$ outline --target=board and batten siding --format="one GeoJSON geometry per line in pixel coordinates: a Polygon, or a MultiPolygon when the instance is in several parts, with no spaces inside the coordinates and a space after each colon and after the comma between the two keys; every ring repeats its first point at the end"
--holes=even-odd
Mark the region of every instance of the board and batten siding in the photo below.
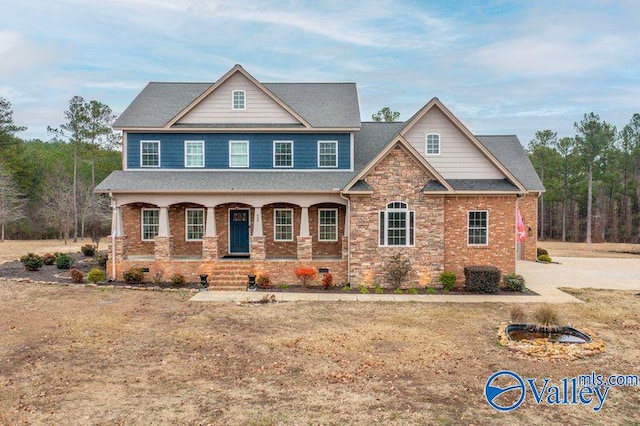
{"type": "Polygon", "coordinates": [[[240,73],[236,73],[223,83],[177,122],[181,124],[208,123],[266,123],[289,124],[301,124],[298,120],[253,83],[240,73]],[[232,110],[232,92],[236,90],[245,90],[246,110],[232,110]]]}
{"type": "Polygon", "coordinates": [[[501,179],[505,178],[504,174],[493,165],[460,131],[438,108],[432,108],[404,135],[407,140],[418,152],[422,154],[433,167],[446,179],[501,179]],[[426,134],[435,133],[440,134],[440,155],[425,155],[426,134]]]}
{"type": "MultiPolygon", "coordinates": [[[[294,161],[293,168],[277,168],[275,170],[318,169],[318,141],[338,141],[338,168],[322,168],[322,170],[349,170],[351,165],[350,133],[276,133],[272,134],[262,133],[134,133],[127,132],[127,169],[149,169],[140,167],[140,140],[160,140],[160,167],[150,169],[184,169],[184,141],[205,141],[205,169],[229,169],[229,141],[249,141],[249,169],[273,169],[273,141],[293,141],[294,161]]],[[[188,168],[193,171],[199,168],[188,168]]]]}

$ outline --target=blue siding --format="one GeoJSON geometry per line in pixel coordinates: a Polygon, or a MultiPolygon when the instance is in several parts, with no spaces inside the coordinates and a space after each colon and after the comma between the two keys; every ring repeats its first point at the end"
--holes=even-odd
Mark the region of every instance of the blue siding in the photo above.
{"type": "MultiPolygon", "coordinates": [[[[229,140],[244,140],[249,141],[249,169],[273,169],[273,140],[288,140],[293,141],[294,160],[294,169],[318,169],[318,141],[338,140],[338,169],[350,169],[350,138],[348,133],[301,134],[297,133],[285,134],[277,134],[223,133],[219,134],[199,133],[170,134],[166,133],[127,133],[127,165],[129,169],[140,168],[140,140],[160,140],[160,150],[161,168],[172,169],[179,169],[184,168],[184,140],[205,140],[205,169],[229,169],[229,140]]],[[[292,170],[279,168],[276,170],[292,170]]]]}

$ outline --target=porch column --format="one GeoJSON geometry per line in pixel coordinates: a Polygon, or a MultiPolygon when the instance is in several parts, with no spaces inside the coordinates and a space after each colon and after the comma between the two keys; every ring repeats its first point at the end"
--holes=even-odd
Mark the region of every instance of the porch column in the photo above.
{"type": "Polygon", "coordinates": [[[156,261],[157,260],[171,260],[173,248],[173,238],[170,234],[168,207],[166,206],[160,206],[158,234],[155,238],[154,251],[156,261]]]}
{"type": "Polygon", "coordinates": [[[207,207],[205,227],[205,234],[203,238],[202,245],[202,259],[218,259],[218,239],[216,227],[215,214],[215,207],[207,207]]]}
{"type": "Polygon", "coordinates": [[[259,206],[254,206],[254,221],[252,233],[250,237],[250,255],[252,259],[259,260],[264,260],[266,256],[265,238],[263,232],[263,225],[262,216],[261,205],[259,206]]]}
{"type": "Polygon", "coordinates": [[[108,249],[109,253],[107,264],[107,269],[111,274],[111,278],[115,280],[117,277],[117,272],[122,261],[126,260],[128,247],[127,238],[123,233],[122,218],[122,211],[121,207],[116,207],[115,202],[112,202],[112,230],[110,242],[108,249]]]}
{"type": "Polygon", "coordinates": [[[307,261],[312,261],[312,240],[310,235],[309,226],[309,221],[308,210],[309,206],[302,206],[301,217],[300,234],[297,238],[297,256],[298,260],[307,261]]]}

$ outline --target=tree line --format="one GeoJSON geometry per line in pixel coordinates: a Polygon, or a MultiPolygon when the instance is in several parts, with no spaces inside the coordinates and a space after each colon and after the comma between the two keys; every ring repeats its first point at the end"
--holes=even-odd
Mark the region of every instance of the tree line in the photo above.
{"type": "Polygon", "coordinates": [[[0,239],[15,239],[74,238],[91,236],[95,242],[100,236],[108,234],[110,226],[109,200],[103,196],[96,196],[93,192],[94,185],[103,179],[112,171],[121,168],[122,155],[119,149],[119,135],[112,130],[111,125],[116,118],[109,106],[94,100],[88,101],[79,96],[74,96],[64,112],[65,122],[47,129],[51,139],[46,142],[38,139],[26,140],[18,136],[26,127],[14,123],[12,104],[0,96],[0,239]]]}
{"type": "Polygon", "coordinates": [[[528,154],[547,190],[539,200],[539,240],[551,239],[579,242],[617,242],[638,243],[640,222],[640,114],[636,113],[621,130],[600,118],[598,114],[592,112],[584,115],[581,121],[574,123],[575,135],[570,137],[560,137],[550,129],[538,131],[528,145],[528,154]]]}

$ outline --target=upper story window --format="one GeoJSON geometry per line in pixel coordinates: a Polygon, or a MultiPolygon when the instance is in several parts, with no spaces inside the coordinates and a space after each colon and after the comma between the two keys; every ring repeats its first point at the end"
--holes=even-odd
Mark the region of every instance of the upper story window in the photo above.
{"type": "Polygon", "coordinates": [[[483,246],[488,245],[488,211],[468,211],[468,245],[483,246]]]}
{"type": "Polygon", "coordinates": [[[160,141],[146,141],[144,140],[140,142],[140,156],[141,154],[140,163],[141,167],[160,167],[160,141]]]}
{"type": "Polygon", "coordinates": [[[408,209],[408,205],[403,202],[392,202],[387,204],[387,208],[379,213],[379,244],[382,246],[413,246],[415,239],[415,212],[408,209]]]}
{"type": "Polygon", "coordinates": [[[440,135],[435,133],[431,133],[426,135],[426,155],[440,155],[440,135]]]}
{"type": "Polygon", "coordinates": [[[201,241],[204,235],[205,221],[205,214],[204,209],[198,208],[200,209],[186,209],[186,229],[185,235],[187,241],[201,241]]]}
{"type": "Polygon", "coordinates": [[[337,146],[338,145],[337,141],[318,141],[318,167],[323,168],[330,168],[338,166],[338,160],[337,155],[338,151],[337,146]]]}
{"type": "Polygon", "coordinates": [[[293,167],[293,141],[274,141],[273,146],[273,168],[288,168],[293,167]]]}
{"type": "Polygon", "coordinates": [[[141,214],[142,215],[141,220],[142,224],[141,229],[141,237],[142,241],[153,241],[159,232],[159,209],[142,209],[141,214]]]}
{"type": "Polygon", "coordinates": [[[318,209],[318,241],[329,241],[333,242],[338,240],[338,209],[318,209]]]}
{"type": "Polygon", "coordinates": [[[235,110],[245,110],[246,108],[246,92],[243,90],[234,90],[232,93],[232,109],[235,110]]]}
{"type": "Polygon", "coordinates": [[[205,165],[204,141],[185,141],[185,167],[204,167],[205,165]]]}
{"type": "Polygon", "coordinates": [[[236,168],[249,167],[249,141],[229,141],[229,167],[236,168]]]}

